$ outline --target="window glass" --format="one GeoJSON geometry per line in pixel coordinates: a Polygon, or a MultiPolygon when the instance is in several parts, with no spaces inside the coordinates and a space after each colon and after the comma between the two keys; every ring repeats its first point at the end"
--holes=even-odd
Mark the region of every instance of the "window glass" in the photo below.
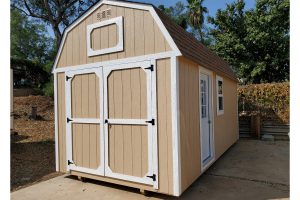
{"type": "Polygon", "coordinates": [[[223,97],[221,96],[218,97],[219,103],[218,102],[219,107],[219,110],[223,110],[223,97]]]}
{"type": "Polygon", "coordinates": [[[218,83],[218,94],[223,94],[222,90],[223,88],[223,82],[219,80],[218,83]]]}
{"type": "Polygon", "coordinates": [[[222,77],[217,76],[216,79],[217,101],[217,114],[219,115],[223,115],[224,113],[224,104],[223,87],[223,81],[222,77]]]}

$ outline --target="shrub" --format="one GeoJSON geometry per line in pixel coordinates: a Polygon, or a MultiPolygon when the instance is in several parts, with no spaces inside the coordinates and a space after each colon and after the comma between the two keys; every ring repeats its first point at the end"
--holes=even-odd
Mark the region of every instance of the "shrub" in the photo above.
{"type": "Polygon", "coordinates": [[[259,113],[263,120],[274,120],[280,122],[289,123],[289,100],[290,102],[289,93],[289,82],[283,83],[277,83],[259,84],[255,84],[238,87],[239,103],[239,112],[240,116],[248,116],[254,113],[259,113]]]}
{"type": "Polygon", "coordinates": [[[45,96],[53,97],[54,95],[54,89],[53,82],[51,79],[51,81],[45,84],[43,88],[43,92],[45,96]]]}

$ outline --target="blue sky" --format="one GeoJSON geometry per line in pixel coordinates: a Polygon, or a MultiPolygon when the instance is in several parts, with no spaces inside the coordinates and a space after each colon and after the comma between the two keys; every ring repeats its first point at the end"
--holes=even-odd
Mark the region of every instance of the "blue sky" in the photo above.
{"type": "MultiPolygon", "coordinates": [[[[220,9],[224,9],[226,8],[226,4],[234,2],[236,0],[205,0],[203,4],[203,5],[207,7],[209,11],[209,15],[211,16],[215,16],[217,10],[220,9]]],[[[168,7],[176,4],[176,2],[181,1],[179,0],[156,0],[132,0],[135,1],[149,3],[153,4],[157,6],[162,4],[168,7]]],[[[245,0],[246,5],[245,6],[245,10],[256,7],[255,6],[255,0],[245,0]]],[[[54,36],[52,31],[50,27],[48,27],[49,34],[53,37],[54,36]]],[[[184,3],[186,4],[188,2],[185,0],[180,0],[184,3]]]]}
{"type": "MultiPolygon", "coordinates": [[[[234,2],[236,0],[205,0],[203,4],[205,6],[208,8],[210,17],[211,16],[214,16],[217,10],[226,8],[226,4],[234,2]]],[[[155,5],[157,6],[162,4],[166,6],[170,6],[175,5],[176,2],[181,1],[179,0],[162,0],[164,1],[158,0],[134,0],[134,1],[150,3],[155,5]]],[[[255,0],[245,0],[246,5],[246,9],[253,8],[255,5],[255,0]]],[[[184,0],[181,0],[184,4],[185,3],[188,1],[184,0]]]]}

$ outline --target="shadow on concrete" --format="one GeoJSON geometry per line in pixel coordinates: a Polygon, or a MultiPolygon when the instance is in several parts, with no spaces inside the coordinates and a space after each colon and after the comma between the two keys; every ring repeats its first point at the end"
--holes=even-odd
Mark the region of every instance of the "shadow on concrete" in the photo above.
{"type": "Polygon", "coordinates": [[[42,180],[48,179],[54,175],[51,174],[55,173],[55,145],[53,141],[37,142],[21,142],[29,137],[25,136],[11,134],[11,191],[28,184],[36,182],[42,180]]]}

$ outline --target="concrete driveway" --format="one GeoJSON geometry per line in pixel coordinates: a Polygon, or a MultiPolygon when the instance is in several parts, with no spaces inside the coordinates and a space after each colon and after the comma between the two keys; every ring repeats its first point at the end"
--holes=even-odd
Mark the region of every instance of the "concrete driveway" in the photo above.
{"type": "MultiPolygon", "coordinates": [[[[214,199],[230,200],[241,199],[245,200],[250,199],[260,200],[273,199],[287,199],[289,196],[289,142],[283,141],[269,142],[254,140],[241,140],[231,148],[203,175],[187,190],[183,193],[180,199],[203,199],[207,200],[214,199]]],[[[151,193],[147,196],[139,195],[139,190],[122,186],[90,180],[86,182],[82,182],[72,177],[64,175],[11,193],[11,199],[16,200],[49,200],[47,199],[63,200],[104,199],[114,200],[135,199],[176,199],[169,196],[151,193]]]]}

